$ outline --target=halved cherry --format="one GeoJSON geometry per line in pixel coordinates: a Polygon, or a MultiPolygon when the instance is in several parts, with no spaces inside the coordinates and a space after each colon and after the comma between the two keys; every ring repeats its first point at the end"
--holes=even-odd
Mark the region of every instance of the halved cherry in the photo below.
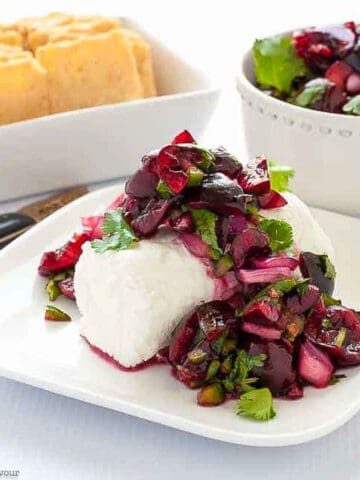
{"type": "Polygon", "coordinates": [[[315,344],[328,352],[338,365],[347,366],[360,364],[360,314],[350,309],[340,306],[332,306],[328,308],[325,316],[314,313],[311,317],[307,319],[305,327],[305,335],[315,344]]]}
{"type": "Polygon", "coordinates": [[[244,169],[237,178],[240,186],[241,186],[245,193],[257,195],[269,194],[270,190],[270,178],[267,159],[262,155],[258,155],[255,159],[248,163],[244,169]]]}
{"type": "Polygon", "coordinates": [[[269,240],[267,235],[259,230],[255,228],[248,228],[237,234],[231,246],[231,253],[235,263],[238,268],[242,266],[247,259],[251,259],[255,255],[269,253],[269,240]]]}
{"type": "Polygon", "coordinates": [[[301,378],[318,388],[323,388],[328,386],[334,369],[334,367],[329,356],[318,348],[311,342],[307,339],[300,347],[298,363],[298,372],[301,378]]]}
{"type": "Polygon", "coordinates": [[[257,198],[260,208],[265,209],[267,209],[280,208],[284,206],[288,203],[286,199],[280,194],[277,192],[272,190],[269,193],[258,196],[257,198]]]}

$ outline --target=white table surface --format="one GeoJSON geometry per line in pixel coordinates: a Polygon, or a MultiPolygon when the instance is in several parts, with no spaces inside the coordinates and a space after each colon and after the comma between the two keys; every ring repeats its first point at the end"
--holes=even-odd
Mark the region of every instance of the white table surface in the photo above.
{"type": "MultiPolygon", "coordinates": [[[[274,449],[241,447],[205,439],[83,403],[0,378],[0,479],[2,470],[18,470],[20,479],[129,479],[160,480],[169,478],[206,480],[224,477],[228,479],[265,479],[288,480],[297,479],[360,480],[360,415],[333,434],[305,445],[274,449]]],[[[358,0],[350,0],[346,2],[303,0],[299,2],[280,0],[266,1],[224,0],[220,2],[185,0],[174,2],[156,0],[98,1],[89,0],[76,3],[70,0],[41,2],[33,0],[2,2],[0,22],[24,16],[55,11],[62,11],[121,15],[128,14],[144,20],[168,39],[169,45],[194,58],[223,80],[226,91],[203,139],[213,144],[221,143],[230,147],[245,157],[238,100],[228,80],[243,49],[255,38],[302,25],[350,20],[359,20],[358,0]]],[[[0,212],[11,211],[30,200],[25,200],[0,204],[0,212]]]]}

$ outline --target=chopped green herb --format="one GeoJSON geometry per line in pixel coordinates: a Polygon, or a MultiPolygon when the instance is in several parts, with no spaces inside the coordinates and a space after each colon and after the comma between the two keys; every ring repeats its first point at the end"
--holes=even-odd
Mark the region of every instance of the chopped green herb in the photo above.
{"type": "Polygon", "coordinates": [[[218,217],[216,214],[209,210],[205,209],[190,209],[191,214],[195,227],[196,233],[203,241],[209,245],[209,253],[214,260],[219,260],[222,255],[222,251],[219,246],[217,237],[216,232],[216,224],[218,217]]]}
{"type": "Polygon", "coordinates": [[[346,378],[346,375],[344,374],[333,374],[331,378],[329,383],[330,385],[334,385],[340,382],[341,379],[346,378]]]}
{"type": "Polygon", "coordinates": [[[282,220],[268,219],[264,219],[259,224],[259,229],[266,233],[268,235],[272,252],[284,251],[291,247],[293,243],[293,232],[292,228],[290,224],[282,220]]]}
{"type": "Polygon", "coordinates": [[[271,393],[268,388],[262,388],[260,389],[254,389],[244,393],[241,395],[239,400],[237,403],[237,414],[243,416],[247,417],[252,418],[259,421],[266,421],[270,420],[275,417],[276,414],[273,405],[273,401],[271,393]]]}
{"type": "Polygon", "coordinates": [[[357,95],[354,97],[342,107],[343,112],[347,113],[351,113],[355,115],[360,115],[360,95],[357,95]]]}
{"type": "Polygon", "coordinates": [[[335,306],[343,305],[342,304],[341,300],[334,299],[334,298],[325,293],[322,294],[322,295],[324,302],[324,303],[326,307],[332,306],[336,305],[335,306]]]}
{"type": "Polygon", "coordinates": [[[328,80],[319,78],[319,79],[312,80],[305,85],[305,87],[301,93],[295,97],[295,104],[302,107],[309,107],[322,98],[325,92],[326,88],[329,84],[328,80]]]}
{"type": "Polygon", "coordinates": [[[160,179],[158,183],[156,188],[157,192],[161,195],[162,198],[166,199],[170,199],[173,195],[173,193],[172,192],[164,181],[160,179]]]}
{"type": "Polygon", "coordinates": [[[257,381],[257,378],[249,378],[249,374],[250,374],[253,368],[263,366],[266,359],[266,355],[264,354],[253,355],[253,356],[247,354],[246,350],[240,350],[235,358],[233,367],[230,373],[224,382],[224,386],[227,391],[231,392],[237,386],[242,391],[248,390],[249,386],[257,381]]]}
{"type": "Polygon", "coordinates": [[[324,274],[327,279],[334,280],[336,276],[335,266],[334,268],[334,266],[327,255],[319,255],[319,258],[321,263],[321,267],[324,274]]]}
{"type": "Polygon", "coordinates": [[[271,189],[280,192],[286,192],[286,191],[290,192],[291,190],[289,187],[290,180],[294,177],[295,171],[292,167],[280,165],[273,161],[270,161],[269,164],[270,169],[270,173],[271,189]]]}
{"type": "Polygon", "coordinates": [[[304,61],[297,55],[291,37],[277,36],[260,40],[256,40],[253,46],[253,53],[255,64],[255,73],[257,81],[260,85],[273,87],[283,93],[290,93],[293,80],[297,77],[306,75],[308,71],[304,61]]]}
{"type": "Polygon", "coordinates": [[[90,243],[97,253],[103,253],[110,250],[124,250],[133,247],[139,240],[123,217],[122,211],[119,207],[119,209],[105,213],[105,219],[102,225],[102,230],[105,235],[104,239],[100,240],[95,240],[90,243]]]}

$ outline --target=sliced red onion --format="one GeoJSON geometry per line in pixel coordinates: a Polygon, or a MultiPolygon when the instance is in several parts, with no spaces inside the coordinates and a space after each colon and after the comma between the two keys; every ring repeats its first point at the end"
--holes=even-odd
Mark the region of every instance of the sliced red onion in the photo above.
{"type": "Polygon", "coordinates": [[[263,268],[282,267],[289,268],[290,270],[294,270],[300,265],[297,259],[293,257],[283,256],[277,256],[273,257],[269,256],[263,256],[261,257],[257,257],[252,260],[252,265],[256,268],[262,269],[263,268]]]}
{"type": "Polygon", "coordinates": [[[318,388],[322,388],[328,386],[334,370],[334,367],[328,355],[313,345],[309,340],[305,340],[305,342],[301,345],[299,353],[298,372],[301,378],[318,388]]]}
{"type": "Polygon", "coordinates": [[[282,279],[291,278],[292,276],[291,270],[289,268],[281,267],[272,267],[274,268],[269,268],[253,270],[247,269],[239,269],[235,271],[237,279],[241,282],[248,284],[255,283],[271,283],[276,282],[282,279]]]}

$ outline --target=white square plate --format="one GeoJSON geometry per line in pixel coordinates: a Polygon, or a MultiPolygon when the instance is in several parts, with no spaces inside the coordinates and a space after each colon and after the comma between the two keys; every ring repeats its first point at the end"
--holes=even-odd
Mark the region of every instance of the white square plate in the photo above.
{"type": "MultiPolygon", "coordinates": [[[[261,423],[237,417],[234,412],[234,401],[216,408],[201,408],[196,405],[196,392],[189,390],[173,377],[168,366],[159,365],[137,372],[122,372],[105,362],[92,352],[80,337],[78,330],[78,314],[75,305],[66,300],[59,299],[57,304],[72,315],[74,321],[64,324],[55,324],[43,321],[44,311],[47,300],[44,290],[44,280],[37,275],[37,266],[42,252],[62,244],[79,226],[79,217],[90,214],[111,202],[120,192],[121,186],[104,189],[87,195],[60,210],[25,234],[0,253],[0,374],[4,376],[60,394],[157,422],[169,426],[207,437],[239,444],[261,446],[277,446],[301,443],[324,435],[339,427],[352,417],[360,408],[360,369],[347,369],[347,378],[336,385],[323,390],[305,388],[305,398],[298,401],[276,401],[277,415],[273,421],[261,423]]],[[[360,263],[359,247],[360,243],[360,220],[316,209],[315,214],[333,240],[337,252],[338,284],[337,294],[342,297],[345,305],[356,307],[360,303],[358,299],[360,263]]]]}
{"type": "Polygon", "coordinates": [[[168,142],[178,133],[186,128],[197,138],[202,135],[217,103],[220,90],[209,77],[195,66],[190,64],[167,47],[165,43],[150,33],[142,26],[127,17],[120,20],[124,26],[142,34],[151,46],[156,84],[159,96],[152,98],[89,108],[51,115],[31,120],[0,126],[0,201],[81,184],[104,181],[130,174],[137,168],[142,154],[168,142]]]}

